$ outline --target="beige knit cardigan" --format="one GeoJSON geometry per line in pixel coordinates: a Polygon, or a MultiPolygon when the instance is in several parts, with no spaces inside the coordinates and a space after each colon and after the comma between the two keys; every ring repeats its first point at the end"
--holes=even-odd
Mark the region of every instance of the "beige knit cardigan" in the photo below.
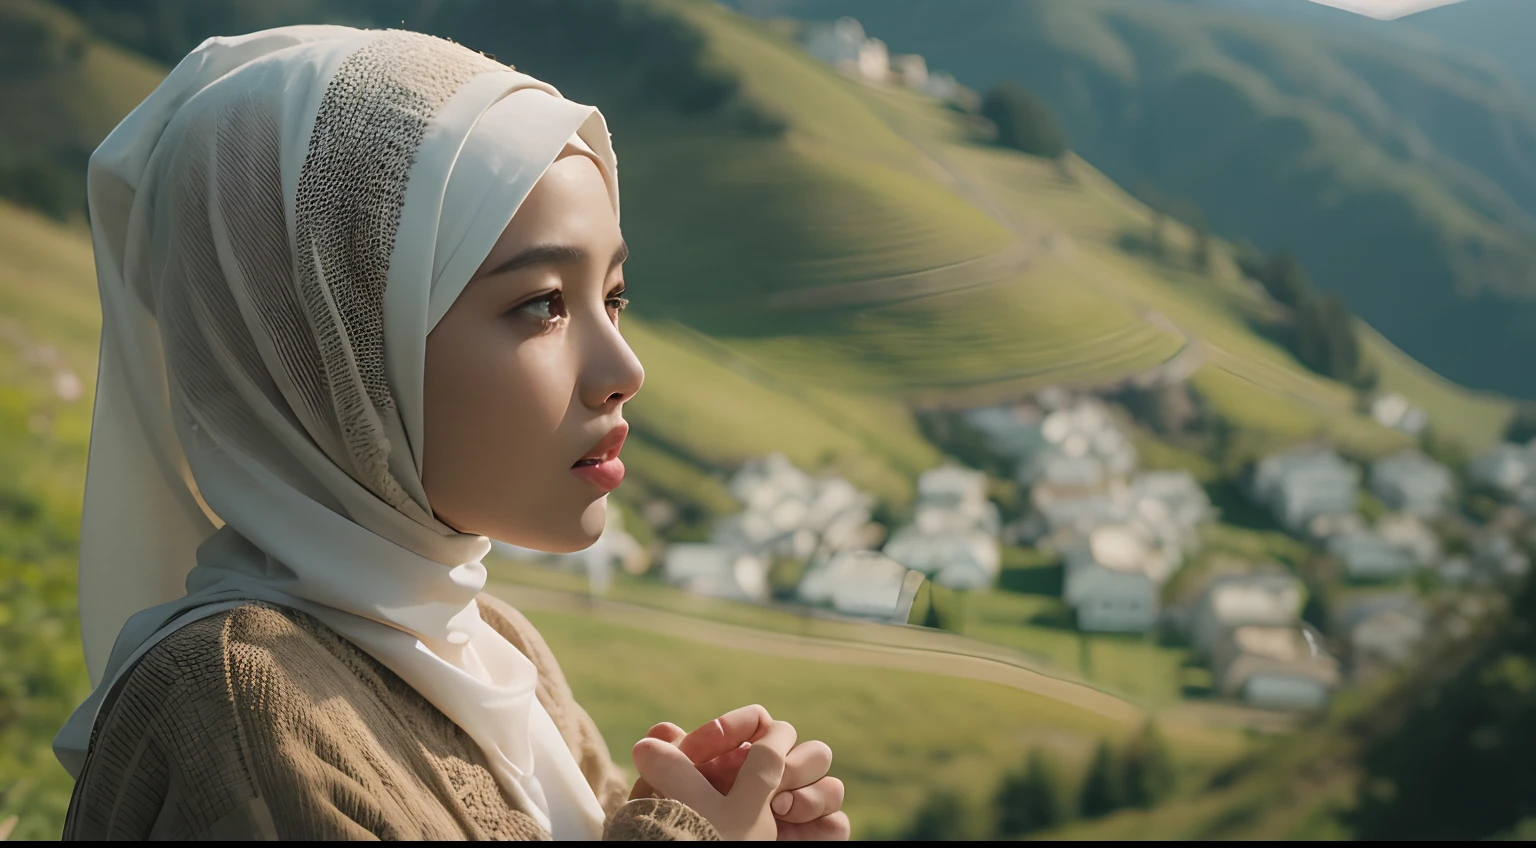
{"type": "MultiPolygon", "coordinates": [[[[64,839],[549,839],[551,835],[503,794],[474,742],[430,703],[386,668],[309,615],[263,603],[250,603],[190,624],[158,643],[132,669],[97,719],[85,767],[75,789],[64,830],[64,839]]],[[[480,595],[480,615],[533,661],[539,670],[537,697],[551,715],[608,815],[604,840],[719,840],[717,830],[694,811],[673,799],[627,799],[629,788],[594,723],[576,701],[549,647],[523,615],[498,599],[480,595]]]]}

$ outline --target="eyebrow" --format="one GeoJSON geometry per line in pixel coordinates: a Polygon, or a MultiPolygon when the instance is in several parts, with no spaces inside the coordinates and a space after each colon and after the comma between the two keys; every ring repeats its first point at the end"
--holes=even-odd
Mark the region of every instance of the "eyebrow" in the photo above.
{"type": "MultiPolygon", "coordinates": [[[[486,277],[510,272],[533,266],[547,264],[578,263],[588,260],[588,253],[578,246],[559,244],[543,244],[525,249],[498,266],[480,275],[486,277]]],[[[610,261],[608,271],[611,271],[628,259],[630,253],[626,243],[622,241],[610,261]]]]}

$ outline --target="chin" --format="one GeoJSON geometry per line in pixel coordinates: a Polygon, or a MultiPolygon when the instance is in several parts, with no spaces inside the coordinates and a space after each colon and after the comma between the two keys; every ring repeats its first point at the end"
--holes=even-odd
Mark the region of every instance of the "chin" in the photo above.
{"type": "Polygon", "coordinates": [[[572,553],[586,549],[596,542],[603,530],[607,516],[607,496],[605,495],[583,506],[579,512],[574,510],[565,515],[547,516],[541,524],[537,538],[522,542],[507,540],[519,546],[549,553],[572,553]]]}

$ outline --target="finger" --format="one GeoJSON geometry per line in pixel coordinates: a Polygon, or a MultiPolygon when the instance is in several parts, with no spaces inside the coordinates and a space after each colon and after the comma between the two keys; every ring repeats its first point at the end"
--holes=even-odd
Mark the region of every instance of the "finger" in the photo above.
{"type": "Polygon", "coordinates": [[[845,841],[850,838],[851,828],[847,815],[841,811],[804,823],[793,823],[777,820],[777,837],[779,841],[845,841]]]}
{"type": "Polygon", "coordinates": [[[785,772],[779,787],[783,790],[797,789],[817,782],[828,774],[832,760],[832,751],[826,743],[816,740],[812,740],[797,745],[786,755],[785,772]]]}
{"type": "Polygon", "coordinates": [[[697,765],[699,770],[722,795],[729,793],[752,744],[743,742],[741,746],[711,761],[697,765]]]}
{"type": "MultiPolygon", "coordinates": [[[[670,722],[664,722],[654,725],[647,733],[645,738],[655,738],[675,745],[686,735],[682,728],[670,722]]],[[[629,796],[629,800],[640,798],[655,797],[656,791],[642,776],[636,782],[629,796]]]]}
{"type": "Polygon", "coordinates": [[[791,823],[805,823],[840,811],[844,798],[845,787],[841,781],[834,777],[825,777],[809,786],[779,793],[772,802],[775,815],[780,821],[791,823]]]}
{"type": "Polygon", "coordinates": [[[773,721],[765,708],[754,704],[731,711],[691,732],[677,745],[695,763],[706,762],[729,752],[744,742],[755,742],[773,721]]]}
{"type": "Polygon", "coordinates": [[[681,727],[671,722],[663,722],[655,725],[647,732],[646,737],[660,739],[674,745],[678,744],[687,734],[681,727]]]}
{"type": "Polygon", "coordinates": [[[769,797],[778,787],[783,775],[785,759],[796,739],[796,730],[788,722],[774,721],[749,750],[730,794],[733,799],[740,797],[748,799],[742,803],[759,808],[769,801],[769,797]]]}
{"type": "Polygon", "coordinates": [[[629,796],[628,800],[634,800],[642,798],[647,798],[660,797],[654,788],[641,776],[635,783],[629,796]]]}
{"type": "MultiPolygon", "coordinates": [[[[672,798],[687,798],[693,801],[720,797],[694,764],[674,745],[648,737],[637,742],[632,751],[632,759],[643,780],[660,796],[672,798]]],[[[698,808],[696,803],[689,803],[702,814],[708,811],[698,808]]]]}

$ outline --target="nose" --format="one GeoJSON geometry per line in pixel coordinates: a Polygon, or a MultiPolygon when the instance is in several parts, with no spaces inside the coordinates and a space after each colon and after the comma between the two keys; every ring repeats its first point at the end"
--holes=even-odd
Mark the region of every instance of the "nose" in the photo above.
{"type": "Polygon", "coordinates": [[[599,410],[618,405],[632,398],[639,390],[644,380],[644,370],[638,358],[613,323],[604,315],[596,321],[596,332],[585,334],[583,364],[579,385],[579,392],[583,403],[592,409],[599,410]]]}

